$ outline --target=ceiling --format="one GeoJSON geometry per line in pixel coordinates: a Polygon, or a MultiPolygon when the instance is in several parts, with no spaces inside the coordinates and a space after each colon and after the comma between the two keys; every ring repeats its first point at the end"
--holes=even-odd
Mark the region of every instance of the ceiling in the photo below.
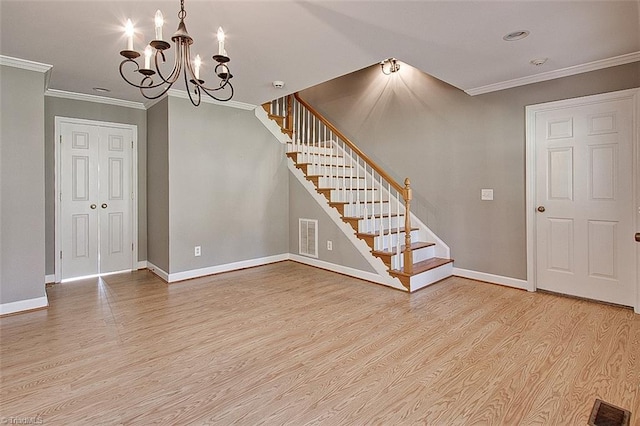
{"type": "MultiPolygon", "coordinates": [[[[404,1],[400,0],[308,1],[273,0],[251,1],[217,1],[185,0],[186,25],[195,42],[191,50],[210,60],[202,69],[203,77],[212,70],[210,57],[217,52],[216,29],[222,25],[227,35],[226,49],[230,57],[236,101],[258,104],[281,95],[306,88],[393,57],[471,94],[475,94],[591,69],[640,60],[640,0],[572,1],[514,0],[492,1],[404,1]],[[503,35],[519,30],[531,31],[526,39],[511,42],[503,41],[503,35]],[[529,61],[539,58],[549,58],[543,66],[533,66],[529,61]],[[275,89],[271,83],[280,79],[286,84],[283,90],[275,89]]],[[[124,22],[131,17],[136,29],[135,48],[141,50],[153,34],[153,18],[157,8],[165,15],[164,38],[168,39],[178,25],[179,1],[112,1],[0,0],[0,55],[53,65],[49,89],[95,95],[94,86],[111,89],[108,97],[137,102],[146,101],[136,89],[127,85],[119,76],[120,50],[125,49],[124,22]]],[[[173,47],[167,55],[170,62],[173,57],[173,47]]]]}

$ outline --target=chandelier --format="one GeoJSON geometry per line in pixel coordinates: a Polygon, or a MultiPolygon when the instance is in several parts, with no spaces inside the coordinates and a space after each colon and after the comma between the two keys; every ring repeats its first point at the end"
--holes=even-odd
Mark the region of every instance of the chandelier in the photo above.
{"type": "Polygon", "coordinates": [[[398,59],[392,58],[388,58],[390,59],[385,60],[380,63],[382,70],[383,74],[388,75],[389,75],[396,72],[400,70],[400,65],[397,60],[398,59]]]}
{"type": "Polygon", "coordinates": [[[217,34],[218,42],[218,53],[212,57],[217,62],[214,71],[216,79],[213,87],[205,85],[205,81],[200,78],[200,69],[203,62],[198,54],[192,62],[190,52],[190,47],[193,43],[193,39],[188,34],[184,21],[187,14],[184,8],[184,0],[181,0],[178,15],[180,21],[177,29],[171,38],[176,47],[175,59],[172,72],[164,75],[159,66],[160,62],[166,62],[165,51],[171,48],[170,44],[162,39],[162,28],[164,21],[162,13],[159,9],[155,15],[155,38],[144,50],[144,67],[141,68],[137,61],[141,54],[133,48],[133,41],[134,29],[130,19],[126,22],[125,33],[127,37],[127,49],[119,52],[124,58],[119,67],[120,74],[127,83],[139,89],[142,95],[148,99],[157,99],[164,95],[182,75],[190,101],[195,106],[200,106],[202,91],[216,101],[229,101],[233,96],[234,90],[230,80],[233,77],[227,64],[230,60],[224,48],[225,36],[222,28],[218,28],[217,34]],[[141,75],[138,84],[127,77],[124,67],[134,68],[129,73],[137,73],[141,75]],[[150,68],[153,55],[154,69],[150,68]]]}

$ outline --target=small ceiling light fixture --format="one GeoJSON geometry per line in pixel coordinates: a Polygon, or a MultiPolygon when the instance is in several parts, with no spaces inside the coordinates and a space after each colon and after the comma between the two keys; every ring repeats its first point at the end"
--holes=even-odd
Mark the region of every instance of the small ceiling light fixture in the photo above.
{"type": "Polygon", "coordinates": [[[388,75],[389,75],[396,72],[400,70],[400,65],[396,59],[394,58],[390,58],[386,60],[385,60],[380,63],[383,74],[388,75]]]}
{"type": "Polygon", "coordinates": [[[509,41],[515,41],[523,39],[527,37],[530,33],[529,31],[525,30],[521,30],[519,31],[515,31],[505,35],[502,40],[509,41]]]}
{"type": "Polygon", "coordinates": [[[159,60],[166,62],[164,51],[170,49],[170,44],[162,39],[162,28],[164,21],[162,13],[158,10],[155,15],[155,39],[149,43],[144,50],[144,65],[142,69],[136,60],[141,54],[133,49],[134,28],[130,19],[126,22],[125,32],[127,39],[127,49],[119,53],[125,58],[121,63],[119,68],[122,78],[129,84],[139,89],[142,95],[148,99],[157,99],[164,95],[180,77],[182,73],[189,98],[193,106],[199,106],[201,99],[201,91],[217,101],[229,101],[233,97],[234,89],[230,82],[232,75],[227,64],[230,60],[224,47],[225,35],[221,27],[217,29],[218,46],[218,54],[212,56],[216,63],[214,72],[219,81],[212,87],[205,86],[205,81],[200,78],[200,69],[203,62],[198,54],[192,62],[190,52],[190,47],[194,41],[188,34],[184,21],[187,14],[184,8],[184,0],[181,0],[178,15],[180,21],[177,29],[171,38],[176,47],[175,59],[172,71],[168,74],[164,74],[159,68],[159,60]],[[139,83],[132,82],[125,74],[123,67],[129,63],[135,67],[132,71],[143,75],[139,83]],[[150,69],[152,55],[154,60],[154,69],[150,69]],[[225,95],[219,97],[213,94],[219,91],[225,95]],[[158,82],[152,77],[157,74],[158,82]]]}
{"type": "Polygon", "coordinates": [[[538,58],[530,61],[530,65],[531,64],[535,66],[540,66],[546,63],[548,59],[549,58],[538,58]]]}

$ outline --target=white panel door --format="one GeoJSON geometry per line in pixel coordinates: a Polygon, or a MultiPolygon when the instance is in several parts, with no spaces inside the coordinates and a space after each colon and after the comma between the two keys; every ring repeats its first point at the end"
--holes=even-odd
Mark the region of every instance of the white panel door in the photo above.
{"type": "Polygon", "coordinates": [[[61,127],[61,170],[63,174],[60,184],[60,200],[63,210],[60,220],[61,229],[63,237],[61,247],[62,251],[60,255],[63,262],[62,273],[62,279],[94,274],[98,274],[98,205],[99,201],[98,186],[98,150],[99,128],[86,125],[70,125],[66,124],[61,127]]]}
{"type": "Polygon", "coordinates": [[[630,306],[635,304],[636,279],[633,195],[633,101],[628,99],[601,102],[585,101],[584,105],[560,108],[537,113],[535,119],[536,175],[537,288],[592,299],[630,306]]]}
{"type": "Polygon", "coordinates": [[[61,280],[131,269],[132,265],[132,222],[131,217],[132,195],[132,149],[133,131],[129,128],[124,128],[67,122],[61,122],[60,127],[60,171],[58,175],[60,180],[60,218],[61,280]]]}
{"type": "Polygon", "coordinates": [[[132,243],[130,226],[131,202],[132,195],[131,186],[131,149],[132,133],[130,129],[102,127],[100,133],[100,164],[99,183],[100,205],[99,223],[100,267],[99,273],[106,273],[131,269],[132,243]]]}

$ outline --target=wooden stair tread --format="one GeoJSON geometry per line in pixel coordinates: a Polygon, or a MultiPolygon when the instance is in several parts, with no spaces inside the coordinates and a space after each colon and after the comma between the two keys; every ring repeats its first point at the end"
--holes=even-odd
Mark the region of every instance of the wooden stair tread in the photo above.
{"type": "MultiPolygon", "coordinates": [[[[382,235],[386,235],[405,232],[405,228],[403,227],[398,228],[400,229],[393,227],[395,228],[387,229],[383,229],[383,231],[382,235]]],[[[380,233],[378,232],[372,233],[358,232],[356,235],[359,237],[376,237],[380,235],[380,233]]],[[[419,229],[418,227],[413,227],[412,226],[411,231],[415,231],[419,229]]]]}
{"type": "Polygon", "coordinates": [[[397,276],[405,277],[409,277],[414,276],[419,274],[453,262],[453,259],[438,258],[434,258],[436,257],[419,262],[414,263],[412,273],[407,273],[403,270],[399,270],[393,269],[388,272],[391,274],[397,276]]]}
{"type": "MultiPolygon", "coordinates": [[[[436,244],[432,242],[414,242],[410,244],[411,250],[417,250],[422,248],[434,246],[436,244]]],[[[393,247],[391,251],[387,250],[377,251],[379,250],[374,250],[371,252],[375,255],[389,256],[397,254],[397,247],[393,247]]],[[[406,245],[401,245],[400,250],[403,254],[406,250],[406,245]]]]}

